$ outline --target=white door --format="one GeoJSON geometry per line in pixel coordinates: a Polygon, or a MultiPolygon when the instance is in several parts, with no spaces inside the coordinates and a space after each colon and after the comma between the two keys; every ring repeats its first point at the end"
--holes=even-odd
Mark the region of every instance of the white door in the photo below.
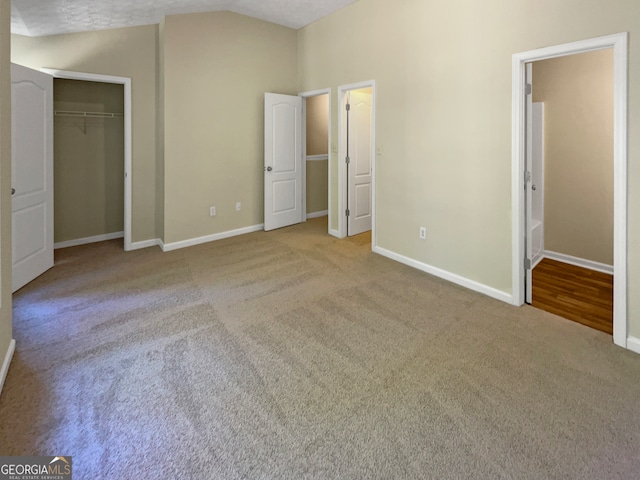
{"type": "Polygon", "coordinates": [[[372,94],[355,91],[349,92],[347,119],[347,155],[349,159],[347,167],[348,173],[348,235],[351,236],[371,230],[372,226],[372,154],[374,150],[372,143],[372,94]]]}
{"type": "Polygon", "coordinates": [[[53,266],[53,77],[43,73],[20,66],[11,64],[12,91],[12,246],[13,268],[13,292],[19,289],[53,266]]]}
{"type": "Polygon", "coordinates": [[[264,202],[265,208],[264,219],[265,231],[271,230],[303,222],[302,189],[302,97],[265,93],[265,148],[264,171],[264,202]]]}
{"type": "Polygon", "coordinates": [[[542,259],[544,255],[544,104],[541,102],[536,102],[532,104],[532,157],[531,172],[532,190],[531,194],[532,198],[531,204],[532,218],[531,224],[528,233],[530,235],[532,247],[532,267],[534,268],[542,259]]]}
{"type": "Polygon", "coordinates": [[[525,207],[526,211],[525,220],[526,223],[525,228],[525,269],[526,273],[525,284],[525,294],[526,302],[532,304],[532,291],[533,283],[532,279],[533,263],[533,214],[533,184],[532,180],[533,162],[533,126],[532,63],[526,65],[526,83],[528,86],[526,90],[525,109],[526,128],[525,183],[525,207]]]}

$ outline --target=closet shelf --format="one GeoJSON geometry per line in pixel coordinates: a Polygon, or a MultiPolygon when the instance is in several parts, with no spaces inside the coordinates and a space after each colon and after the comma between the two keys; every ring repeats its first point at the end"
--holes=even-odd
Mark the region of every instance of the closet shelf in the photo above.
{"type": "Polygon", "coordinates": [[[122,113],[94,112],[70,111],[65,111],[57,110],[53,112],[55,116],[77,117],[82,118],[111,118],[122,117],[125,115],[122,113]]]}

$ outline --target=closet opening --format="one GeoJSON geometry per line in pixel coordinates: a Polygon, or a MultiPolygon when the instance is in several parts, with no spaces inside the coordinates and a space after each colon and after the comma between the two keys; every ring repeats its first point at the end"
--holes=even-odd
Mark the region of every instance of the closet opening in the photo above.
{"type": "Polygon", "coordinates": [[[80,80],[54,78],[54,249],[114,239],[124,238],[124,140],[124,85],[80,80]]]}
{"type": "MultiPolygon", "coordinates": [[[[62,230],[62,235],[54,232],[56,248],[124,237],[124,251],[147,247],[144,243],[132,244],[132,184],[131,180],[132,158],[131,126],[132,122],[131,78],[44,68],[40,70],[52,76],[58,87],[54,86],[54,116],[54,150],[57,154],[61,151],[70,149],[83,151],[90,138],[100,136],[100,130],[105,129],[99,142],[93,145],[98,156],[106,158],[114,157],[119,152],[120,166],[101,170],[105,182],[100,188],[102,198],[96,196],[91,199],[93,209],[98,203],[106,204],[112,197],[110,189],[119,189],[118,207],[123,220],[119,220],[120,215],[109,207],[110,213],[103,210],[97,219],[87,218],[87,213],[83,212],[85,222],[68,218],[72,210],[63,214],[66,230],[62,230]],[[61,132],[56,132],[58,124],[65,124],[64,129],[69,130],[76,129],[73,135],[79,143],[68,140],[57,140],[61,132]],[[71,80],[71,83],[58,83],[62,80],[71,80]],[[120,173],[119,179],[115,180],[116,170],[120,173]],[[86,223],[84,228],[79,223],[86,223]]],[[[62,161],[62,165],[54,166],[54,196],[60,194],[65,182],[81,183],[81,168],[74,168],[72,161],[62,161]]],[[[54,198],[55,217],[59,215],[61,203],[70,200],[54,198]]],[[[84,184],[74,195],[87,195],[88,185],[84,184]]],[[[89,156],[89,162],[96,161],[89,156]]],[[[54,230],[59,230],[57,223],[54,230]]]]}

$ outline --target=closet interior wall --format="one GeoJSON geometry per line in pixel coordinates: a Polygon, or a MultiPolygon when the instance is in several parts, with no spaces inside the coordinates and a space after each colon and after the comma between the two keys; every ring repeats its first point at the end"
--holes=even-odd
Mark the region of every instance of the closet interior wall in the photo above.
{"type": "Polygon", "coordinates": [[[124,234],[124,85],[62,79],[54,79],[54,240],[56,244],[84,239],[94,239],[104,236],[114,237],[124,234]]]}
{"type": "Polygon", "coordinates": [[[306,125],[307,135],[306,139],[307,155],[306,174],[307,214],[311,214],[328,211],[328,130],[329,94],[324,94],[306,98],[306,125]]]}

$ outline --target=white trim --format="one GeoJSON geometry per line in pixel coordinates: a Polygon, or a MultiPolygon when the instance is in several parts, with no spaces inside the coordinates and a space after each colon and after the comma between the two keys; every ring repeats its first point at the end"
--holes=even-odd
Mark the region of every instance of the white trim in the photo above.
{"type": "Polygon", "coordinates": [[[374,247],[373,252],[406,265],[417,269],[450,282],[509,304],[513,303],[512,295],[508,293],[452,273],[393,252],[380,247],[374,247]]]}
{"type": "Polygon", "coordinates": [[[640,339],[632,336],[627,337],[627,349],[636,353],[640,354],[640,339]]]}
{"type": "MultiPolygon", "coordinates": [[[[330,88],[326,88],[300,93],[299,95],[303,100],[303,156],[309,161],[312,156],[306,156],[306,139],[307,135],[306,128],[306,99],[313,96],[328,95],[328,127],[327,131],[328,135],[327,143],[327,152],[331,152],[332,136],[332,111],[331,107],[332,97],[332,92],[330,88]]],[[[332,171],[331,162],[329,161],[328,166],[329,185],[327,195],[328,199],[329,217],[328,222],[329,234],[331,230],[332,210],[331,185],[330,180],[332,171]]],[[[303,211],[306,211],[306,162],[303,162],[303,211]]],[[[330,160],[329,159],[329,154],[326,155],[326,160],[330,160]]]]}
{"type": "Polygon", "coordinates": [[[124,193],[124,250],[128,251],[132,249],[132,82],[131,78],[115,76],[43,68],[40,70],[57,78],[88,81],[107,83],[120,84],[124,85],[124,193]]]}
{"type": "Polygon", "coordinates": [[[229,231],[219,233],[172,243],[167,244],[161,242],[160,246],[164,252],[167,252],[197,245],[211,242],[223,239],[264,230],[264,224],[261,224],[252,226],[229,231]]]}
{"type": "Polygon", "coordinates": [[[81,238],[62,242],[54,243],[54,249],[59,249],[99,242],[121,238],[124,238],[124,232],[121,231],[107,234],[81,238]]]}
{"type": "Polygon", "coordinates": [[[614,258],[614,303],[613,340],[615,344],[627,348],[627,196],[627,144],[628,128],[627,121],[628,99],[628,32],[550,47],[512,55],[512,296],[514,305],[522,305],[524,301],[524,242],[525,236],[524,213],[524,191],[522,184],[524,173],[525,122],[524,117],[524,71],[526,63],[541,60],[591,51],[613,48],[614,54],[614,258]]]}
{"type": "Polygon", "coordinates": [[[327,216],[329,212],[328,210],[323,210],[325,211],[320,211],[309,213],[306,216],[307,219],[317,218],[327,216]]]}
{"type": "Polygon", "coordinates": [[[132,243],[131,247],[131,251],[136,250],[153,247],[156,246],[161,247],[162,243],[160,239],[150,239],[150,240],[132,243]]]}
{"type": "Polygon", "coordinates": [[[328,154],[321,154],[319,155],[307,155],[306,157],[306,161],[327,161],[329,158],[328,154]]]}
{"type": "MultiPolygon", "coordinates": [[[[340,232],[337,230],[329,228],[329,234],[334,237],[339,238],[339,239],[343,237],[340,236],[340,232]]],[[[330,222],[330,219],[329,220],[330,222]]]]}
{"type": "MultiPolygon", "coordinates": [[[[366,88],[372,88],[372,130],[371,134],[372,138],[372,158],[371,162],[372,168],[372,200],[372,239],[371,243],[373,251],[377,245],[376,224],[376,163],[377,159],[376,148],[376,83],[374,79],[369,81],[361,82],[345,85],[338,87],[338,158],[337,162],[338,166],[338,226],[339,238],[345,238],[347,234],[346,204],[348,204],[347,193],[347,167],[345,162],[339,160],[346,158],[346,141],[343,123],[344,124],[346,95],[349,91],[366,88]]],[[[332,176],[330,171],[329,181],[331,185],[332,176]]]]}
{"type": "Polygon", "coordinates": [[[0,371],[0,394],[1,394],[8,371],[12,360],[15,349],[16,344],[15,339],[12,339],[10,343],[3,362],[2,367],[0,371]]]}
{"type": "Polygon", "coordinates": [[[545,250],[544,253],[544,257],[568,264],[577,266],[591,270],[613,275],[614,271],[614,266],[593,261],[556,252],[545,250]]]}

